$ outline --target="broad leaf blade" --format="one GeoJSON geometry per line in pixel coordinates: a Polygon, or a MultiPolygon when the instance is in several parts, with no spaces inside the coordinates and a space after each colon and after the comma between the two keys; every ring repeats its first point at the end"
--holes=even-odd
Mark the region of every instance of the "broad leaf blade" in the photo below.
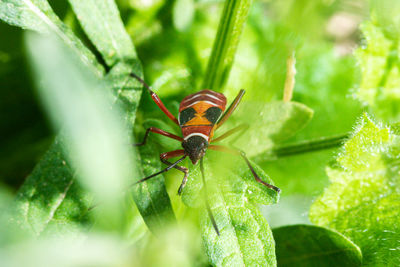
{"type": "Polygon", "coordinates": [[[398,159],[400,148],[399,136],[392,133],[389,129],[376,126],[368,117],[364,115],[355,134],[344,146],[343,151],[337,159],[337,164],[327,169],[331,184],[312,206],[310,212],[310,220],[319,225],[333,228],[350,238],[353,242],[359,246],[363,254],[363,265],[368,266],[396,266],[400,264],[400,250],[398,243],[400,236],[400,228],[398,222],[400,203],[399,185],[400,179],[399,173],[400,167],[398,159]]]}
{"type": "Polygon", "coordinates": [[[344,236],[338,233],[325,228],[308,225],[294,225],[273,229],[273,233],[276,244],[277,263],[281,266],[297,266],[301,267],[316,266],[326,267],[333,266],[344,266],[352,267],[361,266],[362,258],[360,249],[344,236]]]}
{"type": "MultiPolygon", "coordinates": [[[[203,185],[200,171],[197,165],[190,170],[188,183],[184,190],[182,199],[186,205],[193,207],[200,207],[200,211],[203,240],[211,263],[218,266],[252,266],[256,265],[263,266],[275,266],[274,243],[271,231],[265,219],[255,205],[276,203],[279,195],[274,191],[256,182],[252,174],[242,159],[208,150],[205,161],[205,172],[207,184],[209,202],[221,235],[217,236],[206,211],[204,207],[204,200],[202,192],[203,185]]],[[[255,170],[264,181],[272,183],[269,177],[260,168],[253,164],[255,170]]]]}
{"type": "Polygon", "coordinates": [[[61,39],[76,52],[80,59],[95,73],[100,76],[102,75],[104,71],[102,66],[97,61],[95,57],[82,43],[65,24],[62,23],[51,8],[46,0],[5,0],[0,2],[0,19],[10,24],[42,33],[53,34],[57,35],[61,39]]]}
{"type": "Polygon", "coordinates": [[[135,50],[129,36],[126,32],[114,0],[87,0],[83,1],[77,0],[69,0],[74,11],[83,28],[99,51],[103,56],[108,66],[112,66],[119,61],[125,61],[137,58],[135,50]]]}
{"type": "MultiPolygon", "coordinates": [[[[243,101],[234,115],[230,119],[228,126],[224,126],[216,135],[217,138],[219,133],[223,133],[224,129],[228,129],[234,125],[238,125],[245,122],[248,126],[248,129],[239,135],[228,137],[233,140],[237,139],[234,144],[244,150],[250,156],[254,156],[259,155],[267,150],[269,150],[276,144],[293,136],[299,131],[305,127],[311,119],[313,115],[313,111],[302,103],[277,101],[267,103],[248,101],[243,101]]],[[[261,155],[261,156],[270,156],[268,155],[261,155]]]]}
{"type": "Polygon", "coordinates": [[[19,191],[16,198],[14,208],[17,215],[15,222],[19,227],[35,235],[39,235],[46,231],[50,224],[57,224],[59,233],[70,230],[89,221],[87,210],[91,201],[91,197],[82,193],[77,181],[71,174],[73,172],[67,161],[62,149],[61,140],[56,140],[40,161],[19,191]],[[68,213],[67,217],[64,213],[68,213]]]}

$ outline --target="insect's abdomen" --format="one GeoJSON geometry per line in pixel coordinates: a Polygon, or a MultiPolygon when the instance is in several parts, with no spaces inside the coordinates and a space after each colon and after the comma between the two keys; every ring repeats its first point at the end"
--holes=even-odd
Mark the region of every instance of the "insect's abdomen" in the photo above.
{"type": "Polygon", "coordinates": [[[210,90],[204,90],[188,96],[183,99],[180,105],[179,112],[179,122],[184,139],[186,139],[193,135],[199,135],[208,140],[212,137],[215,124],[225,109],[226,103],[226,99],[224,95],[210,90]]]}

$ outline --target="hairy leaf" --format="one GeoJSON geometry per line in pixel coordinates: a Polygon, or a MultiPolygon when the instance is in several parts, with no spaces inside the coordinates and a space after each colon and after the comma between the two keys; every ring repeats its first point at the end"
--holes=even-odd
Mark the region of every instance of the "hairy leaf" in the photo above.
{"type": "Polygon", "coordinates": [[[313,266],[337,266],[350,267],[361,266],[362,258],[360,249],[352,242],[342,235],[334,231],[329,230],[325,228],[309,225],[294,225],[273,229],[273,233],[276,244],[277,261],[279,266],[302,266],[306,267],[313,266]]]}
{"type": "Polygon", "coordinates": [[[126,61],[132,59],[136,59],[136,53],[129,36],[126,32],[114,0],[88,0],[84,1],[76,0],[69,0],[73,9],[77,16],[79,21],[91,40],[95,45],[106,61],[107,65],[111,66],[120,61],[126,61]]]}
{"type": "Polygon", "coordinates": [[[400,47],[397,39],[391,39],[385,34],[384,27],[380,26],[376,19],[363,24],[362,31],[366,39],[367,45],[358,49],[355,53],[361,68],[362,76],[360,87],[357,93],[358,98],[369,106],[374,113],[381,119],[391,122],[397,122],[400,118],[400,94],[399,90],[400,76],[400,47]]]}
{"type": "MultiPolygon", "coordinates": [[[[207,183],[208,200],[220,232],[220,237],[216,233],[204,206],[203,185],[199,166],[197,165],[190,169],[188,183],[184,190],[182,199],[186,205],[193,207],[199,207],[203,240],[211,263],[217,266],[238,266],[242,265],[251,266],[275,266],[276,262],[274,250],[274,243],[271,231],[265,219],[257,208],[256,204],[268,205],[278,201],[278,193],[256,182],[252,174],[243,159],[218,152],[208,151],[205,160],[205,175],[207,183]]],[[[252,163],[258,175],[266,182],[272,183],[271,179],[257,166],[252,163]]]]}
{"type": "Polygon", "coordinates": [[[327,169],[331,184],[312,206],[310,212],[310,219],[316,224],[335,229],[348,237],[361,248],[363,255],[363,265],[368,266],[396,266],[400,264],[400,250],[398,242],[400,238],[400,230],[398,222],[400,203],[399,185],[400,179],[399,171],[400,167],[398,157],[400,149],[400,140],[398,136],[391,132],[389,128],[377,127],[365,114],[353,137],[345,143],[342,153],[338,157],[335,165],[327,169]]]}
{"type": "Polygon", "coordinates": [[[74,50],[82,61],[95,73],[100,76],[102,75],[104,71],[102,66],[97,61],[95,57],[82,43],[65,24],[62,23],[51,8],[46,0],[4,0],[0,2],[0,19],[12,25],[40,32],[40,33],[55,34],[74,50]]]}

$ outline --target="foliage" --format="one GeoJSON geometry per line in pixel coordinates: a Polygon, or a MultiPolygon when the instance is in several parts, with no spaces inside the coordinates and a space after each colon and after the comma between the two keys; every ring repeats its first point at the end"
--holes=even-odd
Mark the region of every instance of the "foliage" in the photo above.
{"type": "Polygon", "coordinates": [[[398,187],[399,54],[398,3],[390,0],[370,0],[371,16],[367,18],[366,0],[354,5],[348,0],[322,1],[269,1],[229,0],[225,1],[163,0],[138,1],[122,0],[79,1],[73,0],[2,0],[0,4],[0,31],[5,41],[0,43],[0,147],[0,210],[0,252],[4,266],[268,266],[335,266],[399,266],[398,187]],[[172,170],[138,185],[131,186],[137,180],[166,167],[157,158],[160,153],[181,148],[179,142],[151,133],[146,146],[136,148],[129,145],[142,139],[146,129],[152,126],[180,135],[180,130],[157,107],[139,82],[130,76],[131,72],[143,77],[175,116],[183,97],[204,87],[224,93],[230,103],[242,87],[247,92],[230,119],[215,134],[216,138],[239,124],[247,128],[219,143],[243,149],[257,173],[265,181],[282,189],[281,194],[258,183],[241,157],[209,150],[204,158],[207,195],[199,167],[187,161],[181,163],[189,168],[189,179],[181,197],[176,194],[182,178],[182,172],[172,170]],[[292,101],[281,101],[287,72],[286,59],[295,55],[297,73],[292,101]],[[354,29],[346,35],[330,29],[337,16],[354,29]],[[221,234],[216,234],[205,206],[207,200],[221,234]],[[360,46],[354,54],[343,55],[343,46],[360,46]],[[359,45],[357,24],[362,21],[363,39],[359,45]],[[311,222],[318,225],[282,225],[311,222]],[[32,85],[25,65],[30,65],[32,85]]]}
{"type": "Polygon", "coordinates": [[[363,255],[363,265],[368,266],[377,266],[381,265],[394,266],[399,264],[399,251],[398,243],[400,231],[396,222],[398,217],[399,191],[399,143],[398,136],[386,128],[376,126],[365,114],[353,137],[345,143],[342,153],[337,157],[335,165],[326,169],[332,183],[313,205],[310,211],[310,219],[316,224],[336,229],[348,237],[361,248],[363,255]]]}
{"type": "Polygon", "coordinates": [[[280,266],[332,266],[332,262],[341,266],[361,266],[362,256],[361,252],[358,247],[342,235],[334,231],[329,230],[325,228],[308,225],[293,225],[291,226],[286,226],[274,229],[273,233],[276,243],[277,256],[280,266]]]}
{"type": "Polygon", "coordinates": [[[362,30],[366,40],[366,47],[359,48],[356,54],[359,63],[361,67],[362,75],[362,80],[357,95],[360,99],[365,102],[378,117],[386,121],[393,122],[397,122],[399,119],[400,109],[399,111],[400,97],[398,86],[400,80],[399,57],[399,52],[398,37],[394,38],[388,34],[385,33],[384,28],[380,26],[378,21],[375,18],[374,20],[363,23],[362,30]]]}

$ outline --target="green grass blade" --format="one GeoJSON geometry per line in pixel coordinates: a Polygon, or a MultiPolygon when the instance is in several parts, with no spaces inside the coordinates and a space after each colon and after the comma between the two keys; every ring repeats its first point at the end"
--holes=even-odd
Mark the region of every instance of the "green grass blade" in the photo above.
{"type": "Polygon", "coordinates": [[[227,0],[225,3],[218,29],[209,61],[203,83],[203,88],[207,88],[221,92],[229,75],[230,70],[233,63],[236,51],[242,31],[244,25],[246,21],[252,0],[227,0]]]}
{"type": "Polygon", "coordinates": [[[342,235],[334,231],[329,230],[325,228],[309,225],[291,225],[273,229],[273,233],[276,244],[277,261],[279,266],[296,266],[300,267],[317,266],[326,267],[335,266],[352,267],[361,266],[362,260],[362,255],[360,249],[348,239],[342,235]]]}
{"type": "Polygon", "coordinates": [[[12,25],[18,26],[24,29],[28,29],[40,32],[40,33],[55,34],[74,50],[81,60],[95,73],[100,76],[103,75],[104,71],[103,67],[98,63],[93,53],[90,52],[65,24],[61,22],[61,21],[54,12],[46,0],[4,0],[0,2],[0,19],[12,25]]]}
{"type": "Polygon", "coordinates": [[[118,62],[123,61],[128,61],[132,59],[137,60],[136,52],[128,34],[127,33],[121,20],[120,15],[114,0],[87,0],[83,1],[77,0],[69,0],[69,1],[83,28],[93,43],[102,55],[108,66],[112,66],[118,62]]]}

